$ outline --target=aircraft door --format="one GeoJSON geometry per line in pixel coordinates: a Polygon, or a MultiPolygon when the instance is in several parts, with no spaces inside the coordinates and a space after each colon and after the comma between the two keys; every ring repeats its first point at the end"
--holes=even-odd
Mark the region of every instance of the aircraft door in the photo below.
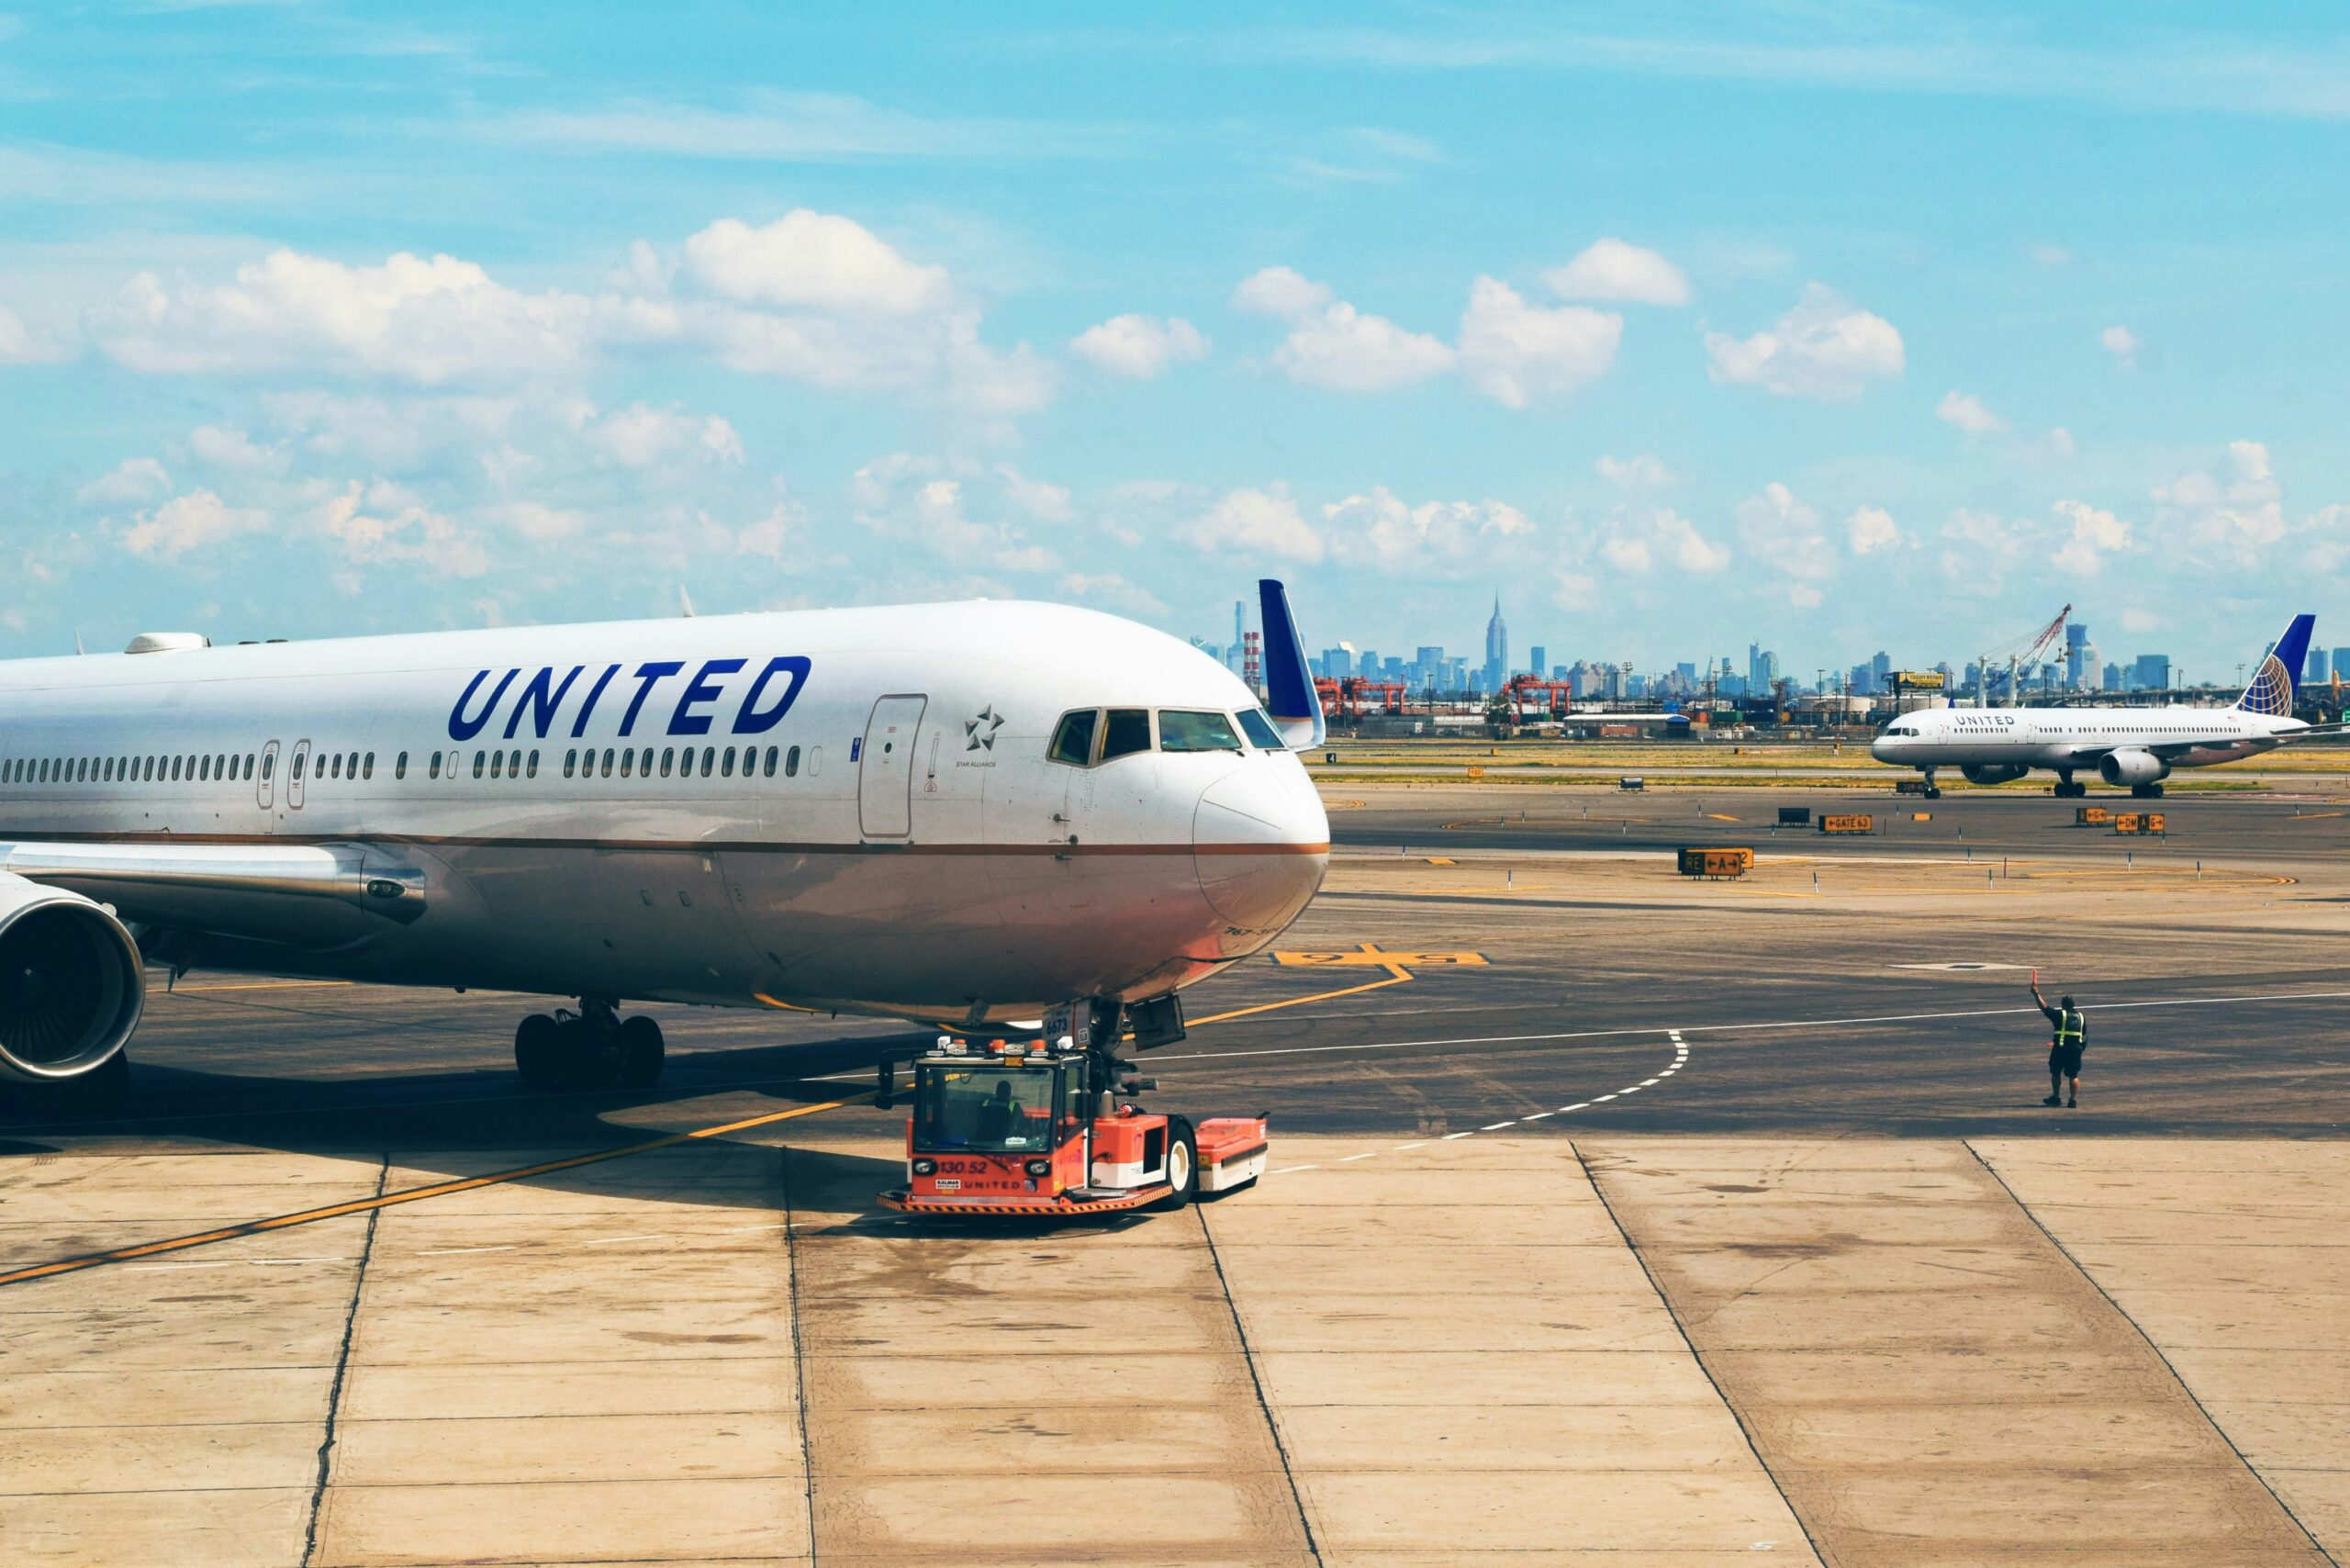
{"type": "Polygon", "coordinates": [[[305,778],[310,759],[311,743],[306,739],[295,743],[286,780],[285,798],[289,809],[299,810],[303,807],[305,778]]]}
{"type": "Polygon", "coordinates": [[[911,792],[914,771],[916,734],[927,699],[922,695],[895,695],[881,697],[874,705],[858,754],[858,787],[860,826],[867,838],[904,838],[910,834],[911,792]]]}
{"type": "Polygon", "coordinates": [[[280,754],[280,744],[273,739],[263,749],[257,779],[257,803],[262,810],[268,811],[274,804],[276,786],[275,774],[280,754]]]}

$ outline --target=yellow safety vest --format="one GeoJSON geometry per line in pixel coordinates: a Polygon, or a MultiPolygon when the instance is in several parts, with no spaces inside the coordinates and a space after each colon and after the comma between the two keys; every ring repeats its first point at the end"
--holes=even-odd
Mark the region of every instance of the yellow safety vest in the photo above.
{"type": "Polygon", "coordinates": [[[2066,1009],[2060,1012],[2060,1019],[2055,1033],[2055,1043],[2060,1046],[2081,1044],[2085,1032],[2085,1023],[2078,1009],[2066,1009]]]}

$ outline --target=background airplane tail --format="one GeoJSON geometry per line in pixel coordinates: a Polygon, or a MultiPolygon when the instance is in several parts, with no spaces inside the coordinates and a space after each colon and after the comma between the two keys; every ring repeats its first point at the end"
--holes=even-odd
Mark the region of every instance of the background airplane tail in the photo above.
{"type": "Polygon", "coordinates": [[[2236,710],[2269,717],[2289,717],[2293,711],[2313,628],[2313,614],[2297,614],[2260,665],[2235,705],[2236,710]]]}
{"type": "Polygon", "coordinates": [[[1259,579],[1260,622],[1263,630],[1267,711],[1292,751],[1323,745],[1327,736],[1321,703],[1282,584],[1278,579],[1259,579]]]}

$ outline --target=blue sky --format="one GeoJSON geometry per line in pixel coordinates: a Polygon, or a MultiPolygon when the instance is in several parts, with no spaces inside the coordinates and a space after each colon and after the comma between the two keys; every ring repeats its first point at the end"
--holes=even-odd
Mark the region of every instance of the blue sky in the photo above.
{"type": "Polygon", "coordinates": [[[1497,587],[1518,644],[1654,666],[1769,644],[1797,672],[1887,647],[1904,664],[1963,658],[2074,605],[2109,659],[2164,649],[2191,676],[2229,674],[2299,608],[2350,644],[2331,597],[2350,552],[2349,313],[2350,23],[2319,6],[352,6],[319,4],[53,6],[0,16],[0,649],[36,654],[170,626],[236,637],[666,613],[683,588],[704,610],[987,594],[1077,599],[1212,636],[1260,572],[1293,581],[1310,644],[1474,648],[1497,587]]]}

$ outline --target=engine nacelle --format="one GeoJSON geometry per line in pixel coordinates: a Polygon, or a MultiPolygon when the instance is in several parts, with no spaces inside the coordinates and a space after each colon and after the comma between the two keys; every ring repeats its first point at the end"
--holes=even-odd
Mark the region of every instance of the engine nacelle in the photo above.
{"type": "Polygon", "coordinates": [[[0,1079],[53,1082],[79,1078],[102,1067],[121,1049],[140,1020],[145,996],[142,958],[131,934],[111,911],[84,895],[0,872],[0,1079]]]}
{"type": "Polygon", "coordinates": [[[1998,785],[2023,778],[2031,771],[2029,767],[2017,765],[1995,765],[1969,764],[1962,767],[1961,772],[1969,783],[1982,786],[1998,785]]]}
{"type": "Polygon", "coordinates": [[[2099,775],[2108,784],[2135,786],[2157,782],[2167,777],[2172,770],[2168,764],[2143,750],[2123,749],[2107,754],[2099,759],[2098,766],[2099,775]]]}

